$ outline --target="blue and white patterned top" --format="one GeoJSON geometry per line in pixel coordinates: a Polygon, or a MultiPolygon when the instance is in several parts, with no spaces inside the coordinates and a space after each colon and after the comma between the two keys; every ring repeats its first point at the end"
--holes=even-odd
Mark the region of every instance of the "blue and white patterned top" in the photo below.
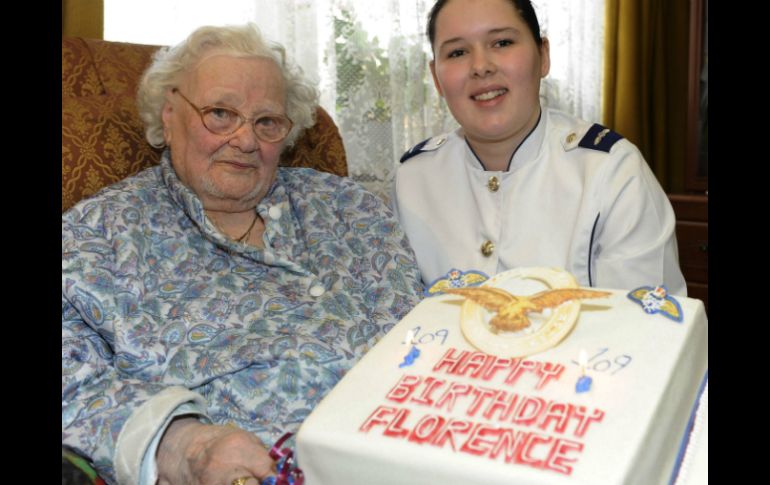
{"type": "Polygon", "coordinates": [[[235,243],[220,235],[205,216],[201,202],[177,177],[165,152],[161,164],[110,187],[63,214],[62,237],[62,443],[91,458],[99,474],[114,482],[117,440],[131,414],[154,397],[177,385],[191,390],[205,398],[205,413],[216,423],[231,422],[255,433],[267,446],[286,431],[296,431],[309,412],[359,358],[418,302],[421,290],[420,277],[411,248],[391,211],[376,197],[349,180],[309,169],[279,168],[275,183],[256,209],[265,222],[264,250],[235,243]]]}

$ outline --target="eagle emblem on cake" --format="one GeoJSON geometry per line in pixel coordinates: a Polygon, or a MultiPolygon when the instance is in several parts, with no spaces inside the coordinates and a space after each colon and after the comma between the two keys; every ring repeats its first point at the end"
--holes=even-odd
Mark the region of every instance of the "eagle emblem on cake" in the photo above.
{"type": "Polygon", "coordinates": [[[471,288],[446,288],[442,290],[448,303],[456,301],[455,296],[460,296],[464,299],[460,317],[460,328],[467,341],[476,348],[488,354],[506,358],[532,355],[546,350],[555,346],[568,335],[577,322],[581,309],[581,300],[609,297],[611,292],[580,288],[573,275],[560,268],[517,268],[496,275],[479,286],[471,288]]]}
{"type": "Polygon", "coordinates": [[[609,296],[609,292],[577,288],[579,289],[568,288],[548,290],[529,296],[514,295],[500,288],[488,287],[444,289],[444,293],[459,295],[476,302],[488,310],[496,312],[489,322],[491,328],[494,333],[501,331],[517,331],[528,327],[532,324],[526,315],[531,312],[541,312],[545,310],[552,309],[566,302],[579,299],[598,298],[609,296]]]}

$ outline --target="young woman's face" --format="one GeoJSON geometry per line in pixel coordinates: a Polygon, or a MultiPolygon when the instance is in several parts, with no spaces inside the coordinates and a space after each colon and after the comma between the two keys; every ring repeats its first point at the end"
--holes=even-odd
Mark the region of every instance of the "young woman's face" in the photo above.
{"type": "Polygon", "coordinates": [[[448,107],[471,141],[480,142],[497,142],[524,137],[534,126],[539,115],[539,80],[548,73],[550,60],[547,39],[543,39],[542,47],[538,46],[531,31],[510,0],[450,0],[438,14],[435,25],[434,58],[430,66],[437,89],[446,100],[448,107]]]}

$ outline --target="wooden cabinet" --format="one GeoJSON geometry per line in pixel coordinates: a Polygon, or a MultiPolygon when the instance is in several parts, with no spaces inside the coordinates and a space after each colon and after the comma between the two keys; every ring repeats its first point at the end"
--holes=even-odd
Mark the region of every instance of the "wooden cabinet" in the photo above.
{"type": "Polygon", "coordinates": [[[690,0],[689,53],[688,80],[688,93],[685,186],[685,191],[704,193],[708,188],[708,0],[690,0]]]}
{"type": "Polygon", "coordinates": [[[680,266],[687,283],[688,296],[701,299],[708,311],[708,195],[677,195],[673,194],[668,196],[675,211],[677,221],[676,230],[680,266]]]}
{"type": "Polygon", "coordinates": [[[687,130],[684,184],[685,194],[668,194],[676,215],[676,229],[680,267],[687,283],[688,296],[702,300],[708,311],[708,98],[708,0],[690,0],[689,49],[687,116],[687,130]]]}

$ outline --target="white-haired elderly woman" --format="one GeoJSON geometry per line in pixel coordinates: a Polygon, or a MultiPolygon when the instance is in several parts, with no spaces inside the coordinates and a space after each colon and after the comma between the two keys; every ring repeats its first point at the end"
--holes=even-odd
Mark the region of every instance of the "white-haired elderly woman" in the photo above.
{"type": "Polygon", "coordinates": [[[208,27],[199,29],[178,46],[160,51],[144,76],[137,96],[149,143],[166,148],[160,164],[82,201],[62,216],[62,444],[86,457],[109,483],[255,484],[276,470],[266,449],[285,433],[294,431],[318,401],[369,348],[419,300],[420,277],[409,245],[392,214],[378,199],[349,180],[309,169],[278,168],[279,155],[313,121],[318,94],[286,60],[282,48],[265,42],[253,25],[242,27],[208,27]]]}

